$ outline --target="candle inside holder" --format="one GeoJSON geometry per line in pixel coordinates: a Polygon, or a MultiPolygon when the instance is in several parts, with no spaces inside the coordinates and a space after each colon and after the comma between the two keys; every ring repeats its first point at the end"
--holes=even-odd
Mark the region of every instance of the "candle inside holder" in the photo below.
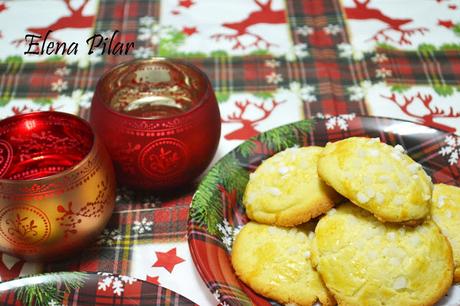
{"type": "Polygon", "coordinates": [[[107,102],[110,108],[118,112],[134,117],[138,117],[154,119],[169,117],[185,113],[197,106],[202,102],[200,95],[200,90],[205,84],[200,80],[200,76],[198,72],[186,66],[179,65],[169,62],[157,62],[150,66],[146,66],[135,69],[127,69],[119,84],[125,84],[116,91],[111,99],[107,102]]]}

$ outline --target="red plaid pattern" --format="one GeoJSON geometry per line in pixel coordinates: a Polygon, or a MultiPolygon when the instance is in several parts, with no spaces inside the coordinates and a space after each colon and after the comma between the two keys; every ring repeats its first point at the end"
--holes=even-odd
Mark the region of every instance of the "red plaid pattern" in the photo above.
{"type": "MultiPolygon", "coordinates": [[[[294,45],[307,43],[308,57],[291,61],[284,58],[267,55],[224,57],[194,57],[185,59],[205,70],[217,93],[249,92],[254,93],[273,92],[280,88],[288,89],[292,83],[296,82],[302,85],[314,85],[317,101],[303,103],[305,117],[347,114],[367,115],[368,111],[363,100],[350,102],[348,88],[366,81],[376,83],[385,80],[376,74],[378,70],[390,71],[385,81],[391,84],[460,85],[460,59],[458,52],[438,51],[427,54],[380,49],[375,52],[365,54],[362,60],[340,57],[338,45],[350,43],[349,35],[346,30],[343,10],[339,0],[307,1],[287,0],[286,5],[286,15],[294,45]],[[386,55],[387,61],[377,62],[373,59],[376,53],[386,55]],[[275,73],[282,79],[278,82],[269,82],[267,77],[275,73]],[[311,34],[303,35],[299,29],[303,27],[306,32],[311,27],[311,34]],[[336,26],[337,33],[330,33],[329,25],[336,26]],[[270,66],[269,61],[275,61],[276,65],[270,66]]],[[[95,245],[65,262],[46,264],[44,271],[78,270],[89,271],[104,271],[123,274],[129,274],[130,249],[133,245],[161,241],[176,241],[185,239],[189,206],[195,187],[171,197],[156,197],[152,200],[151,195],[136,195],[131,192],[130,196],[123,198],[124,191],[120,193],[121,199],[103,237],[95,245]],[[152,232],[134,235],[132,223],[145,218],[154,222],[152,232]]],[[[62,61],[37,63],[0,62],[0,104],[4,105],[13,99],[25,98],[29,99],[44,98],[57,99],[59,95],[71,96],[75,90],[93,91],[100,76],[112,66],[133,58],[132,54],[125,56],[103,56],[99,62],[91,62],[88,67],[81,68],[78,63],[68,64],[62,61]],[[68,83],[68,87],[59,93],[52,90],[51,84],[58,79],[55,71],[65,66],[71,73],[58,78],[68,83]]],[[[136,0],[132,1],[101,0],[94,27],[94,34],[117,29],[121,31],[120,41],[135,41],[136,48],[151,46],[146,42],[138,39],[139,19],[145,16],[151,16],[159,21],[161,1],[136,0]]],[[[450,178],[458,176],[458,167],[437,167],[432,173],[434,180],[455,183],[450,178]]],[[[359,135],[363,132],[358,119],[353,122],[349,132],[324,130],[329,141],[347,136],[359,135]]],[[[439,139],[427,139],[419,156],[438,150],[439,139]]],[[[80,107],[80,115],[88,119],[88,109],[80,107]]],[[[418,154],[416,144],[410,144],[414,149],[413,155],[417,158],[418,154]]],[[[105,303],[105,298],[96,301],[105,303]]],[[[381,134],[384,139],[391,136],[381,134]]],[[[215,284],[207,284],[212,288],[215,284]]]]}

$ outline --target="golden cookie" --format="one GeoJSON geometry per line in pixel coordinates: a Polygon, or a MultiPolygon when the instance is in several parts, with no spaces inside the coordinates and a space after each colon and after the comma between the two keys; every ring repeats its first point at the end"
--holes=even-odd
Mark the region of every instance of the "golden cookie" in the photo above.
{"type": "Polygon", "coordinates": [[[238,277],[256,292],[281,303],[294,303],[298,305],[312,305],[318,300],[324,305],[335,305],[334,300],[323,284],[317,272],[313,270],[309,257],[311,240],[307,233],[314,233],[304,228],[284,228],[250,222],[244,226],[236,237],[231,256],[233,266],[238,277]]]}
{"type": "Polygon", "coordinates": [[[431,212],[433,221],[440,227],[441,231],[448,239],[452,247],[455,266],[454,279],[455,282],[460,282],[460,189],[459,187],[442,184],[435,184],[433,190],[432,205],[431,212]]]}
{"type": "Polygon", "coordinates": [[[453,276],[453,261],[451,247],[436,225],[431,220],[416,227],[406,227],[399,225],[387,223],[381,223],[368,212],[350,203],[346,203],[331,211],[319,221],[315,230],[315,237],[312,248],[312,261],[327,287],[334,296],[340,305],[398,305],[411,306],[432,305],[446,293],[451,285],[453,276]]]}
{"type": "Polygon", "coordinates": [[[249,218],[260,223],[284,226],[294,226],[305,222],[329,210],[342,197],[318,178],[317,170],[317,161],[323,148],[312,146],[300,148],[290,148],[275,155],[264,161],[251,175],[244,194],[243,201],[249,218]]]}
{"type": "Polygon", "coordinates": [[[431,179],[425,172],[422,167],[408,156],[400,145],[393,147],[378,141],[380,140],[360,137],[352,137],[333,143],[329,143],[324,149],[318,162],[318,172],[320,177],[337,191],[355,204],[371,212],[381,221],[400,222],[418,221],[426,217],[429,212],[432,189],[431,179]]]}

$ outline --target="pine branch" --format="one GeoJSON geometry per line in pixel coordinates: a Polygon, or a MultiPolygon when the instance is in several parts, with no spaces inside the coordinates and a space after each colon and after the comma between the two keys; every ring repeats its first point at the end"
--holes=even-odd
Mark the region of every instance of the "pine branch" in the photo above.
{"type": "Polygon", "coordinates": [[[290,124],[279,127],[267,132],[260,134],[257,138],[270,150],[275,152],[279,152],[290,147],[294,146],[299,144],[299,140],[307,136],[308,132],[310,131],[314,124],[314,120],[310,119],[311,120],[304,120],[290,124]]]}
{"type": "Polygon", "coordinates": [[[253,153],[256,147],[256,145],[252,138],[251,139],[244,142],[240,145],[238,146],[236,150],[240,153],[242,157],[247,158],[253,153]]]}
{"type": "Polygon", "coordinates": [[[221,193],[217,187],[222,186],[227,190],[237,190],[237,200],[240,201],[249,177],[248,171],[241,166],[235,157],[234,153],[230,153],[218,162],[208,173],[201,183],[193,199],[190,212],[193,221],[201,225],[206,226],[210,234],[220,234],[216,226],[223,221],[223,212],[225,209],[222,204],[221,193]]]}
{"type": "Polygon", "coordinates": [[[18,288],[15,292],[16,299],[21,301],[25,305],[47,305],[54,300],[54,301],[61,304],[65,294],[82,287],[88,275],[82,272],[61,272],[57,273],[49,273],[32,277],[32,278],[43,278],[43,282],[38,282],[18,288]],[[62,284],[63,289],[59,289],[59,284],[62,284]]]}
{"type": "Polygon", "coordinates": [[[314,126],[314,119],[307,119],[283,126],[274,129],[251,138],[236,148],[237,151],[245,158],[249,157],[255,151],[257,142],[260,142],[266,146],[270,151],[278,152],[295,145],[300,144],[301,140],[306,137],[308,133],[314,126]]]}
{"type": "Polygon", "coordinates": [[[221,160],[219,164],[222,179],[220,183],[229,191],[236,190],[240,193],[243,193],[249,178],[249,174],[247,170],[243,168],[239,161],[238,161],[235,156],[233,152],[221,160]]]}
{"type": "Polygon", "coordinates": [[[57,290],[56,284],[51,284],[47,283],[45,284],[32,285],[19,288],[16,292],[16,298],[21,301],[22,301],[24,305],[47,305],[53,300],[59,303],[61,303],[63,299],[63,293],[57,290]]]}
{"type": "Polygon", "coordinates": [[[217,188],[220,180],[220,173],[218,165],[215,165],[207,174],[200,184],[196,193],[192,201],[190,212],[192,220],[202,226],[206,226],[211,234],[217,233],[217,225],[222,217],[221,202],[217,188]]]}

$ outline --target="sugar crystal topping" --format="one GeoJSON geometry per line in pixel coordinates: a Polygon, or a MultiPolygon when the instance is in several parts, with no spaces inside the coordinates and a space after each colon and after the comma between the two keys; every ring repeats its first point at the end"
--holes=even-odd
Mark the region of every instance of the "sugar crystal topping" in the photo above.
{"type": "Polygon", "coordinates": [[[394,281],[393,288],[396,290],[407,288],[407,281],[405,277],[401,276],[394,281]]]}
{"type": "Polygon", "coordinates": [[[438,208],[442,208],[445,204],[445,199],[447,198],[443,195],[440,195],[438,199],[437,205],[438,203],[438,208]]]}
{"type": "Polygon", "coordinates": [[[364,203],[363,204],[368,202],[369,201],[369,197],[364,193],[365,192],[359,191],[357,195],[357,199],[360,203],[364,203]]]}

